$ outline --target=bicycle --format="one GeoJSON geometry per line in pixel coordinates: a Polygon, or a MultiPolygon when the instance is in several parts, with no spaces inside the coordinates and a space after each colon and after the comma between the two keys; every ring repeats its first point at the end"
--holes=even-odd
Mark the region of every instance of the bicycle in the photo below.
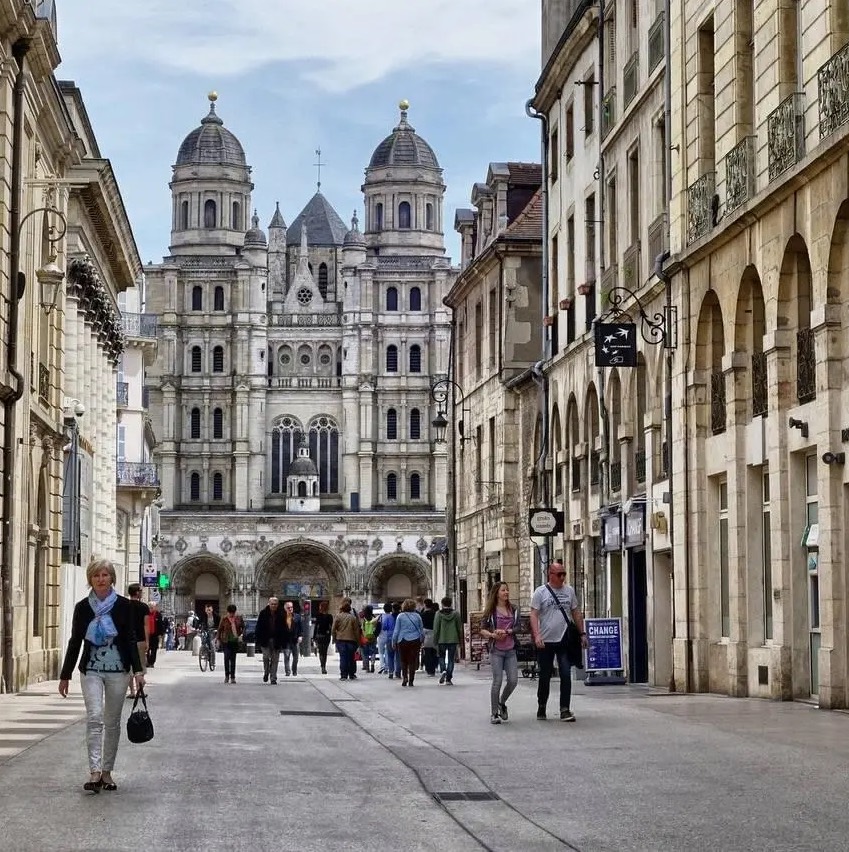
{"type": "Polygon", "coordinates": [[[212,636],[208,630],[201,631],[201,642],[198,657],[199,665],[201,672],[205,672],[208,666],[210,671],[214,671],[216,655],[212,636]]]}

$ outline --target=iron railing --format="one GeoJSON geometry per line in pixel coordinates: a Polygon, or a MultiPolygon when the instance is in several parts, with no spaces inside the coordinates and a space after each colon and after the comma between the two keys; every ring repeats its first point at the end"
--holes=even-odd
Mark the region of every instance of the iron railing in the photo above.
{"type": "Polygon", "coordinates": [[[122,313],[123,329],[125,335],[132,338],[155,339],[157,335],[158,321],[155,315],[135,313],[122,313]]]}
{"type": "Polygon", "coordinates": [[[805,154],[803,93],[794,93],[784,100],[767,118],[768,159],[769,167],[769,180],[773,181],[798,162],[805,154]]]}
{"type": "Polygon", "coordinates": [[[640,244],[639,239],[626,249],[623,258],[622,268],[623,276],[623,285],[630,289],[634,289],[640,286],[641,280],[640,269],[641,265],[640,244]]]}
{"type": "Polygon", "coordinates": [[[126,382],[116,381],[116,406],[122,408],[128,407],[129,403],[129,384],[126,382]]]}
{"type": "Polygon", "coordinates": [[[813,331],[809,328],[802,328],[797,333],[797,398],[799,403],[808,402],[816,398],[816,372],[815,343],[813,331]]]}
{"type": "Polygon", "coordinates": [[[725,159],[726,179],[726,197],[725,208],[727,213],[732,212],[750,199],[755,193],[755,137],[749,135],[728,152],[725,159]]]}
{"type": "Polygon", "coordinates": [[[637,483],[644,483],[646,480],[646,453],[645,449],[640,449],[635,452],[634,461],[635,459],[635,477],[637,483]]]}
{"type": "Polygon", "coordinates": [[[116,472],[116,482],[118,486],[141,487],[158,487],[160,483],[157,465],[149,462],[134,462],[118,461],[116,472]]]}
{"type": "Polygon", "coordinates": [[[688,245],[694,242],[709,232],[714,225],[715,217],[715,172],[706,172],[687,188],[688,222],[688,245]]]}
{"type": "Polygon", "coordinates": [[[600,482],[601,458],[601,451],[593,450],[590,455],[589,470],[589,482],[591,486],[598,486],[600,482]]]}
{"type": "Polygon", "coordinates": [[[635,51],[626,64],[623,71],[623,112],[636,96],[638,90],[639,76],[639,56],[638,51],[635,51]]]}
{"type": "Polygon", "coordinates": [[[711,433],[718,434],[725,432],[727,421],[726,386],[725,373],[721,370],[714,370],[711,375],[711,433]]]}
{"type": "Polygon", "coordinates": [[[752,353],[751,364],[752,398],[752,417],[768,415],[768,382],[767,361],[765,353],[761,352],[752,353]]]}
{"type": "Polygon", "coordinates": [[[621,481],[622,467],[621,462],[612,462],[610,466],[610,489],[613,493],[621,491],[621,481]]]}
{"type": "Polygon", "coordinates": [[[648,53],[649,75],[664,58],[665,38],[665,14],[662,10],[656,18],[649,31],[648,48],[648,53]]]}
{"type": "Polygon", "coordinates": [[[667,248],[666,233],[666,218],[663,212],[648,226],[648,240],[649,262],[653,264],[656,258],[667,248]]]}
{"type": "Polygon", "coordinates": [[[45,403],[49,403],[50,379],[50,374],[49,369],[44,363],[39,363],[38,368],[38,397],[45,403]]]}
{"type": "Polygon", "coordinates": [[[829,59],[818,71],[819,109],[819,118],[820,138],[827,136],[849,120],[849,43],[829,59]]]}
{"type": "Polygon", "coordinates": [[[616,121],[616,86],[610,88],[602,100],[601,109],[601,137],[605,138],[612,128],[616,121]]]}

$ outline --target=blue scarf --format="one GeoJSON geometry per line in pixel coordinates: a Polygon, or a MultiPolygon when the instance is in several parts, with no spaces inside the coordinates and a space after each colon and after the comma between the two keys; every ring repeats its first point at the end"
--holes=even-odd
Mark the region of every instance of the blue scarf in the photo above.
{"type": "Polygon", "coordinates": [[[89,603],[94,613],[94,617],[88,626],[85,639],[96,646],[105,646],[117,635],[117,630],[111,617],[110,613],[119,596],[113,588],[105,599],[100,600],[92,590],[89,596],[89,603]]]}

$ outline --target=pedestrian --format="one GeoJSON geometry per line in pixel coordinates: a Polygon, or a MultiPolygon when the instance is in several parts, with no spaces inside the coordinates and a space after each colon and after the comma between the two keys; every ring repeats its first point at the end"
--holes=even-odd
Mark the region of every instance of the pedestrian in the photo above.
{"type": "MultiPolygon", "coordinates": [[[[148,630],[147,617],[149,613],[149,607],[141,599],[142,588],[137,582],[128,586],[128,594],[133,614],[133,626],[137,641],[138,651],[142,666],[142,673],[146,674],[146,662],[148,643],[148,630]]],[[[129,682],[128,696],[134,699],[135,695],[132,681],[129,682]]]]}
{"type": "Polygon", "coordinates": [[[177,625],[176,631],[177,643],[177,650],[185,650],[186,646],[187,630],[186,622],[180,621],[177,625]]]}
{"type": "Polygon", "coordinates": [[[391,678],[394,670],[394,654],[391,648],[391,638],[394,627],[394,618],[392,615],[392,605],[388,602],[384,604],[383,611],[380,615],[380,628],[377,640],[377,646],[380,663],[379,674],[389,673],[391,678]],[[392,665],[389,665],[389,655],[393,654],[392,665]]]}
{"type": "Polygon", "coordinates": [[[174,619],[169,617],[165,619],[165,651],[171,651],[175,649],[175,630],[174,619]]]}
{"type": "Polygon", "coordinates": [[[164,632],[163,616],[159,610],[156,602],[151,601],[148,606],[149,611],[147,617],[147,668],[154,668],[161,637],[164,632]]]}
{"type": "Polygon", "coordinates": [[[344,598],[340,610],[334,619],[331,631],[331,638],[335,642],[340,660],[340,680],[357,679],[354,656],[359,645],[361,636],[360,622],[356,614],[352,610],[350,598],[344,598]]]}
{"type": "Polygon", "coordinates": [[[364,607],[362,623],[363,644],[361,645],[362,663],[363,661],[362,670],[365,672],[375,673],[374,662],[377,655],[377,643],[381,627],[380,618],[375,616],[372,605],[368,605],[364,607]]]}
{"type": "Polygon", "coordinates": [[[438,656],[434,639],[433,630],[435,618],[438,608],[432,600],[428,598],[424,603],[424,609],[421,614],[424,630],[424,635],[422,656],[423,660],[423,666],[428,676],[435,677],[438,661],[438,656]]]}
{"type": "Polygon", "coordinates": [[[453,685],[453,677],[455,661],[458,647],[463,640],[463,626],[458,612],[452,608],[453,601],[450,596],[444,596],[441,601],[441,609],[436,615],[434,622],[434,641],[438,650],[439,664],[441,674],[439,684],[453,685]]]}
{"type": "Polygon", "coordinates": [[[418,667],[421,645],[424,638],[424,630],[421,616],[416,610],[416,602],[409,598],[403,602],[400,613],[396,619],[392,640],[393,646],[400,655],[402,678],[402,687],[413,686],[415,674],[418,667]]]}
{"type": "Polygon", "coordinates": [[[115,592],[116,573],[112,561],[94,558],[87,568],[86,577],[92,591],[76,605],[73,612],[71,633],[61,671],[58,691],[63,698],[67,696],[73,670],[79,660],[80,681],[86,709],[86,737],[90,778],[83,786],[86,791],[97,793],[101,790],[114,791],[117,787],[112,776],[120,738],[121,716],[125,694],[132,676],[136,690],[141,690],[145,682],[134,625],[135,614],[129,600],[115,592]]]}
{"type": "Polygon", "coordinates": [[[301,615],[294,612],[294,603],[288,600],[284,604],[284,610],[287,636],[283,648],[285,676],[296,676],[300,650],[303,634],[303,629],[301,615]]]}
{"type": "Polygon", "coordinates": [[[334,619],[328,612],[328,601],[321,601],[319,604],[319,610],[315,620],[313,636],[313,641],[318,653],[322,674],[328,674],[326,669],[328,649],[331,641],[331,633],[334,619]]]}
{"type": "Polygon", "coordinates": [[[489,641],[489,654],[491,666],[492,682],[490,695],[491,711],[491,724],[497,724],[508,721],[507,700],[516,688],[518,681],[518,665],[515,635],[519,629],[519,610],[511,603],[508,583],[499,582],[492,587],[481,621],[481,637],[489,641]],[[502,692],[501,688],[505,673],[507,681],[502,692]]]}
{"type": "Polygon", "coordinates": [[[244,621],[237,613],[237,606],[231,603],[227,608],[227,615],[220,622],[217,635],[219,645],[223,652],[225,675],[225,683],[235,684],[236,657],[242,635],[244,631],[244,621]]]}
{"type": "Polygon", "coordinates": [[[540,586],[534,591],[531,601],[530,625],[533,638],[536,646],[539,665],[537,698],[538,702],[537,720],[545,720],[554,663],[556,658],[560,682],[560,719],[569,722],[575,722],[575,717],[571,710],[571,664],[580,665],[582,661],[569,654],[568,630],[579,632],[581,648],[587,647],[584,619],[574,587],[565,583],[566,571],[561,561],[555,560],[548,567],[548,582],[540,586]]]}
{"type": "Polygon", "coordinates": [[[285,645],[287,635],[285,620],[283,612],[279,606],[279,600],[275,595],[269,598],[268,604],[259,614],[255,630],[255,642],[262,650],[264,672],[262,681],[276,686],[280,652],[285,645]]]}
{"type": "Polygon", "coordinates": [[[392,632],[389,639],[389,646],[392,653],[392,667],[390,670],[390,678],[401,679],[401,658],[399,653],[392,642],[392,635],[394,635],[394,627],[401,612],[402,602],[395,601],[392,605],[392,613],[393,617],[392,632]]]}

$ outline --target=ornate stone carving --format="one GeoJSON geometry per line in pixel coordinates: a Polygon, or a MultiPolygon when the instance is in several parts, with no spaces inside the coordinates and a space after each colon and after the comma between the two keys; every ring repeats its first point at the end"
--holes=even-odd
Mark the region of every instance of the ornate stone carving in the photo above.
{"type": "Polygon", "coordinates": [[[383,541],[379,538],[375,538],[372,543],[372,549],[379,553],[383,547],[383,541]]]}
{"type": "Polygon", "coordinates": [[[229,538],[225,537],[221,542],[219,546],[223,553],[227,554],[233,549],[233,545],[229,538]]]}
{"type": "Polygon", "coordinates": [[[422,555],[426,552],[428,548],[428,544],[426,540],[422,537],[420,537],[416,544],[418,550],[422,555]]]}
{"type": "Polygon", "coordinates": [[[185,539],[181,536],[177,541],[175,545],[176,550],[181,554],[187,549],[188,545],[185,539]]]}

